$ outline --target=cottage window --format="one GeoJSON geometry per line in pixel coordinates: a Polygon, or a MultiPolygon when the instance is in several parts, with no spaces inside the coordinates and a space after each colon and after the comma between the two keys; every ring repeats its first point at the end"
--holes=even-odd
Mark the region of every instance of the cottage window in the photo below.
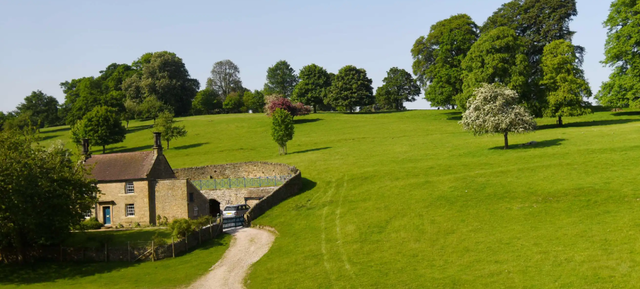
{"type": "Polygon", "coordinates": [[[189,193],[189,202],[194,202],[194,193],[189,193]]]}
{"type": "Polygon", "coordinates": [[[198,216],[198,207],[196,206],[194,206],[194,216],[198,216]]]}
{"type": "Polygon", "coordinates": [[[125,209],[126,207],[126,217],[131,217],[135,216],[135,209],[134,204],[126,204],[125,209]]]}
{"type": "Polygon", "coordinates": [[[134,186],[133,182],[127,182],[126,184],[125,193],[128,194],[133,194],[135,192],[134,187],[134,186]]]}

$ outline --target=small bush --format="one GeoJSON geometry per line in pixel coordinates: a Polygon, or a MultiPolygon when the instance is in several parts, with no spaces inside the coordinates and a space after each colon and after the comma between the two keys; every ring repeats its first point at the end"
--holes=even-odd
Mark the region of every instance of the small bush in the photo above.
{"type": "Polygon", "coordinates": [[[139,222],[136,222],[132,225],[136,228],[140,228],[141,226],[139,222]]]}
{"type": "Polygon", "coordinates": [[[295,116],[296,107],[293,105],[289,99],[282,97],[278,95],[274,96],[273,95],[268,97],[268,102],[265,108],[265,110],[268,116],[270,116],[279,108],[284,110],[288,112],[292,115],[295,116]]]}
{"type": "Polygon", "coordinates": [[[169,227],[172,231],[173,236],[182,239],[180,238],[185,238],[190,232],[194,231],[194,227],[192,222],[190,220],[183,218],[177,218],[179,219],[174,219],[169,225],[169,227]]]}
{"type": "Polygon", "coordinates": [[[152,237],[152,241],[153,241],[155,246],[162,246],[167,245],[167,241],[163,238],[160,236],[158,232],[156,232],[156,234],[152,237]]]}
{"type": "Polygon", "coordinates": [[[85,220],[79,225],[74,228],[77,230],[94,230],[99,229],[103,227],[103,224],[98,221],[96,217],[92,217],[90,218],[85,220]]]}
{"type": "Polygon", "coordinates": [[[309,115],[311,112],[311,107],[309,106],[307,106],[300,102],[299,102],[295,104],[295,116],[309,115]]]}

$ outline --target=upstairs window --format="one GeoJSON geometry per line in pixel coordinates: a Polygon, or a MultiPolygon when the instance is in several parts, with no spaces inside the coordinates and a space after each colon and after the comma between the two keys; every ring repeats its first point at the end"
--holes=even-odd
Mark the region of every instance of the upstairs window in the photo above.
{"type": "Polygon", "coordinates": [[[125,186],[125,194],[133,194],[135,191],[133,182],[127,182],[125,186]]]}
{"type": "Polygon", "coordinates": [[[135,215],[135,209],[134,204],[126,204],[125,209],[126,218],[127,217],[134,217],[135,215]]]}

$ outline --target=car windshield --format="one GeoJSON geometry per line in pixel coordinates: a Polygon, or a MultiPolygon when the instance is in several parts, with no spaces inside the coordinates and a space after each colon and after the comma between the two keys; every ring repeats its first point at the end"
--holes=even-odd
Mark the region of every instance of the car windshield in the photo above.
{"type": "Polygon", "coordinates": [[[229,206],[225,207],[224,211],[233,211],[237,210],[237,206],[229,206]]]}

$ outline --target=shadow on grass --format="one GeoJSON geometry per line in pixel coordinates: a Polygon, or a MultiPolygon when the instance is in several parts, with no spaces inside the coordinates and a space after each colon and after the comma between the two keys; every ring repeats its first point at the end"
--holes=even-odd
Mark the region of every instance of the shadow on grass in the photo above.
{"type": "MultiPolygon", "coordinates": [[[[567,139],[551,139],[553,140],[549,140],[541,141],[531,145],[521,144],[510,144],[508,150],[534,149],[539,148],[543,148],[561,145],[561,142],[565,141],[567,139]]],[[[490,148],[490,150],[503,150],[505,146],[500,146],[496,147],[490,148]]]]}
{"type": "Polygon", "coordinates": [[[561,127],[556,124],[551,124],[541,125],[537,127],[537,130],[541,130],[559,128],[585,127],[596,126],[603,126],[612,125],[623,124],[640,121],[640,119],[618,119],[614,120],[602,120],[582,122],[574,122],[566,123],[561,127]]]}
{"type": "Polygon", "coordinates": [[[179,146],[173,147],[170,149],[180,150],[189,149],[199,147],[204,145],[209,144],[209,142],[206,142],[202,143],[198,143],[186,145],[179,146]]]}
{"type": "Polygon", "coordinates": [[[314,118],[316,119],[294,119],[294,124],[300,124],[311,123],[316,122],[322,120],[318,118],[314,118]]]}
{"type": "Polygon", "coordinates": [[[154,127],[152,126],[154,125],[140,125],[140,126],[128,128],[127,130],[127,134],[149,129],[154,127]]]}
{"type": "Polygon", "coordinates": [[[329,149],[332,147],[320,147],[322,148],[317,148],[305,150],[293,152],[289,154],[299,154],[303,153],[312,152],[323,150],[329,149]]]}
{"type": "Polygon", "coordinates": [[[40,136],[40,141],[44,141],[55,138],[59,137],[61,135],[47,135],[45,136],[40,136]]]}
{"type": "Polygon", "coordinates": [[[616,112],[611,115],[615,116],[640,116],[640,111],[624,111],[620,112],[616,112]]]}
{"type": "Polygon", "coordinates": [[[71,128],[68,126],[63,126],[65,127],[60,127],[53,129],[45,131],[41,131],[40,133],[43,134],[48,134],[52,133],[61,132],[69,131],[71,128]]]}
{"type": "MultiPolygon", "coordinates": [[[[25,285],[57,281],[55,280],[89,277],[138,266],[143,263],[115,262],[38,262],[21,265],[16,265],[0,264],[0,286],[11,285],[25,285]]],[[[206,241],[199,246],[175,258],[169,258],[155,262],[156,266],[172,266],[181,261],[180,258],[189,258],[188,255],[194,252],[211,249],[211,248],[222,245],[222,240],[225,234],[221,234],[212,240],[206,241]]],[[[57,287],[52,284],[51,288],[57,287]]]]}
{"type": "Polygon", "coordinates": [[[462,112],[460,111],[452,111],[450,112],[446,112],[442,114],[447,115],[448,115],[447,120],[453,120],[458,121],[462,120],[462,112]]]}
{"type": "Polygon", "coordinates": [[[353,113],[345,112],[345,114],[382,114],[402,113],[409,111],[407,110],[384,110],[386,111],[368,112],[355,112],[353,113]]]}

